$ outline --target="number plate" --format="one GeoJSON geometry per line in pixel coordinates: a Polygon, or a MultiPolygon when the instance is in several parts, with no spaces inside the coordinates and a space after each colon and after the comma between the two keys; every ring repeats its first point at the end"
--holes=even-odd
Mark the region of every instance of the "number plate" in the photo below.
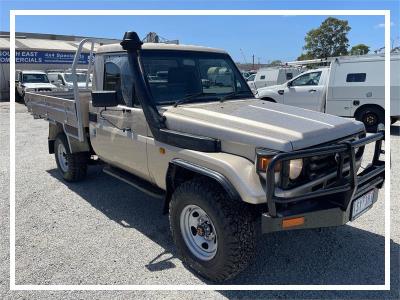
{"type": "Polygon", "coordinates": [[[353,201],[351,219],[352,220],[356,219],[358,217],[363,213],[369,209],[372,205],[374,201],[374,197],[375,191],[373,190],[353,201]]]}

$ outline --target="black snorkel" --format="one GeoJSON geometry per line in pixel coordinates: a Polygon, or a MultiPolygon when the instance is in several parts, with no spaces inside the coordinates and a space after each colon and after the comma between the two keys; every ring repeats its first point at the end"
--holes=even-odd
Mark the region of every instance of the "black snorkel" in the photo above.
{"type": "Polygon", "coordinates": [[[139,38],[136,32],[129,31],[131,32],[125,32],[122,42],[120,43],[123,49],[127,51],[129,66],[134,82],[134,88],[135,94],[140,104],[149,127],[155,140],[177,147],[187,149],[208,152],[220,152],[221,148],[220,140],[208,137],[201,136],[170,130],[166,128],[165,119],[159,112],[152,97],[148,88],[143,67],[141,63],[141,54],[143,42],[139,38]]]}

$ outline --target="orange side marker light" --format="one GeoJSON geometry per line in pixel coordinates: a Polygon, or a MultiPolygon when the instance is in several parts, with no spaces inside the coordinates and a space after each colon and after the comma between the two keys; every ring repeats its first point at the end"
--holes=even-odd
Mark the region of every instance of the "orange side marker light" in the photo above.
{"type": "Polygon", "coordinates": [[[282,228],[288,228],[303,225],[305,221],[304,217],[296,217],[298,218],[283,219],[282,224],[282,228]]]}

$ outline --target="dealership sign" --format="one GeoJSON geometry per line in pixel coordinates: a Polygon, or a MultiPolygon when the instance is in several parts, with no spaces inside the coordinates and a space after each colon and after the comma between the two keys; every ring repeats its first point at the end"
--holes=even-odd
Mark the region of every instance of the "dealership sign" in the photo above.
{"type": "MultiPolygon", "coordinates": [[[[42,51],[16,50],[16,63],[19,64],[72,64],[75,54],[70,52],[50,51],[42,51]]],[[[9,63],[10,57],[10,50],[0,50],[0,63],[9,63]]],[[[79,64],[88,64],[89,60],[89,54],[87,53],[80,54],[79,64]]]]}

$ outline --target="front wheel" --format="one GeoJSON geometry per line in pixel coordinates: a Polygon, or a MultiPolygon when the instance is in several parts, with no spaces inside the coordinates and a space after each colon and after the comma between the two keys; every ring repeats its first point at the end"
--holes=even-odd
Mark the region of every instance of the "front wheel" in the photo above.
{"type": "Polygon", "coordinates": [[[256,238],[255,220],[254,215],[244,203],[230,199],[219,185],[206,179],[198,178],[181,184],[175,191],[170,202],[170,228],[175,243],[184,263],[204,277],[213,281],[220,282],[232,278],[246,268],[253,256],[255,250],[256,238]]]}
{"type": "Polygon", "coordinates": [[[86,176],[88,161],[88,153],[85,152],[71,153],[67,139],[63,133],[57,136],[54,144],[55,156],[56,161],[59,172],[66,181],[77,181],[82,180],[86,176]]]}

